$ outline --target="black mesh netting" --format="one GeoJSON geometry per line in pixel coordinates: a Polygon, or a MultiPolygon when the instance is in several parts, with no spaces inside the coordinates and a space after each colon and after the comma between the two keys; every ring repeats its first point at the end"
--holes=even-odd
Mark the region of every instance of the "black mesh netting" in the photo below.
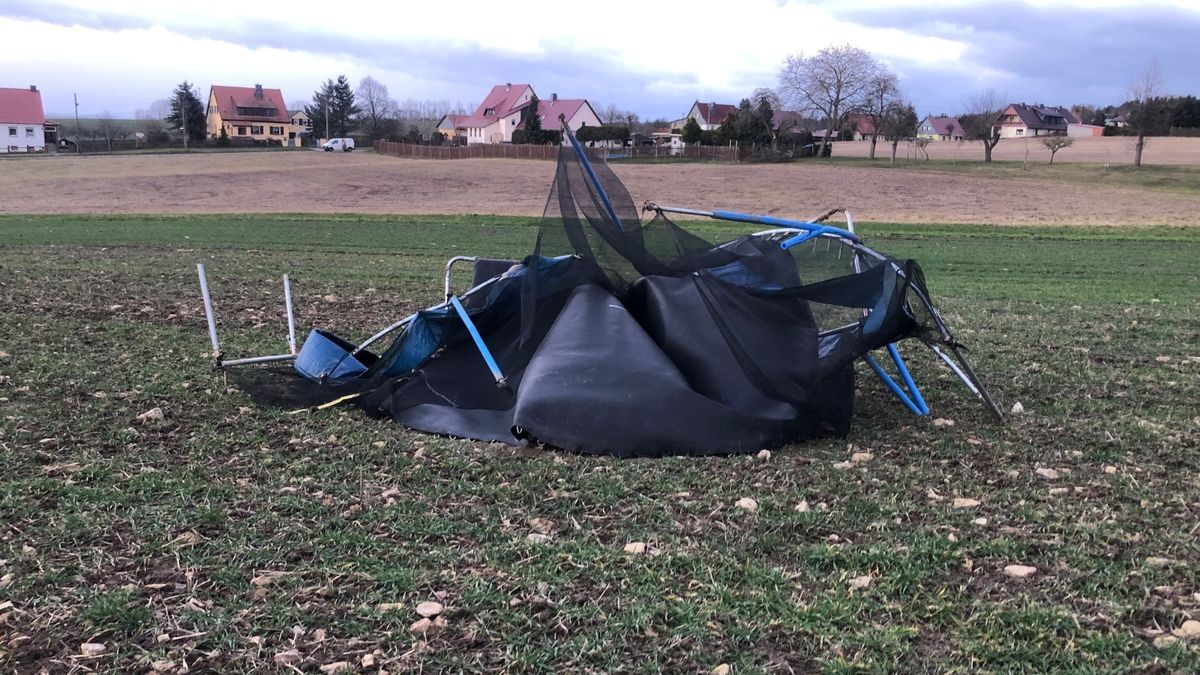
{"type": "Polygon", "coordinates": [[[266,370],[235,372],[236,382],[263,402],[295,407],[312,406],[350,396],[368,413],[392,418],[417,430],[489,441],[543,443],[566,450],[624,455],[703,454],[757,451],[827,433],[845,435],[849,430],[853,407],[853,361],[867,351],[925,330],[930,317],[915,313],[906,301],[912,286],[925,293],[916,263],[861,255],[856,272],[852,246],[820,237],[785,251],[778,236],[748,236],[715,245],[683,229],[660,213],[644,224],[626,189],[606,165],[589,166],[568,146],[560,151],[554,182],[532,255],[460,298],[463,306],[505,379],[499,387],[461,317],[449,305],[418,312],[380,354],[363,355],[363,371],[347,376],[307,378],[266,370]]]}

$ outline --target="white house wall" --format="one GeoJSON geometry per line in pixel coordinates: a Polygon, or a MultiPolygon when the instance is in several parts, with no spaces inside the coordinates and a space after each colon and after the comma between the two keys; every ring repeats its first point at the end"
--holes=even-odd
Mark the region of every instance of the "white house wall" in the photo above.
{"type": "Polygon", "coordinates": [[[15,152],[21,153],[28,152],[45,152],[44,126],[40,124],[12,123],[0,123],[0,154],[15,152]],[[16,136],[10,135],[10,129],[16,128],[16,136]],[[32,136],[26,132],[31,129],[32,136]],[[10,149],[15,147],[15,151],[10,149]]]}

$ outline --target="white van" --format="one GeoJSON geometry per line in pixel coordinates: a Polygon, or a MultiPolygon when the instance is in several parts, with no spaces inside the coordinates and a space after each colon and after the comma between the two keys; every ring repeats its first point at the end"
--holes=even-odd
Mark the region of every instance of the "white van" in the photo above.
{"type": "Polygon", "coordinates": [[[355,147],[355,141],[351,138],[334,138],[326,141],[322,147],[326,152],[330,152],[336,150],[347,152],[353,151],[355,147]]]}

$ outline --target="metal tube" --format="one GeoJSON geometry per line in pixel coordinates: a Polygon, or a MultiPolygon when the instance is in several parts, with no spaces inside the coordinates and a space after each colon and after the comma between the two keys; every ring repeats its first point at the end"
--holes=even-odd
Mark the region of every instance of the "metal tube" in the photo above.
{"type": "Polygon", "coordinates": [[[470,335],[499,387],[505,386],[506,380],[498,364],[487,347],[476,327],[457,297],[451,296],[450,301],[455,310],[467,328],[470,335]]]}
{"type": "Polygon", "coordinates": [[[213,307],[207,282],[205,267],[201,262],[197,264],[198,273],[206,315],[209,333],[214,356],[219,358],[220,350],[213,307]]]}
{"type": "Polygon", "coordinates": [[[297,354],[296,343],[295,322],[289,275],[283,274],[283,281],[286,309],[288,324],[288,341],[290,353],[294,355],[297,354]]]}
{"type": "Polygon", "coordinates": [[[912,376],[905,362],[901,356],[898,349],[894,343],[888,343],[887,348],[898,371],[901,376],[910,395],[922,414],[929,414],[930,410],[912,376]]]}
{"type": "Polygon", "coordinates": [[[707,211],[649,204],[648,206],[657,211],[703,216],[722,220],[780,226],[803,231],[809,233],[809,237],[821,234],[827,234],[848,239],[857,242],[858,238],[853,233],[843,229],[809,222],[780,218],[769,216],[728,211],[707,211]]]}
{"type": "Polygon", "coordinates": [[[451,285],[451,274],[453,265],[457,262],[462,261],[476,262],[477,258],[473,256],[454,256],[448,260],[445,267],[444,296],[447,300],[452,296],[451,285]]]}
{"type": "Polygon", "coordinates": [[[375,334],[357,346],[351,353],[351,355],[356,355],[370,345],[386,336],[388,334],[402,327],[411,321],[415,315],[411,315],[386,327],[375,334]]]}
{"type": "Polygon", "coordinates": [[[863,354],[863,358],[889,390],[913,413],[919,415],[925,415],[921,410],[906,393],[882,367],[874,358],[870,353],[863,354]]]}
{"type": "Polygon", "coordinates": [[[220,361],[218,365],[220,368],[235,366],[262,363],[288,361],[292,361],[298,357],[294,354],[284,354],[280,355],[274,355],[245,358],[220,361]]]}
{"type": "Polygon", "coordinates": [[[621,231],[625,230],[613,207],[609,198],[586,156],[586,152],[576,139],[574,134],[563,120],[564,131],[577,155],[586,175],[593,186],[604,207],[607,214],[613,222],[621,231]]]}

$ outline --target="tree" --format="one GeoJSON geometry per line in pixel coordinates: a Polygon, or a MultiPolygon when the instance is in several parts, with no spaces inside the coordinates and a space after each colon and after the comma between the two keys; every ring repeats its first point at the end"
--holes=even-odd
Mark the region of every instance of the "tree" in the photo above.
{"type": "Polygon", "coordinates": [[[1157,59],[1154,59],[1130,87],[1132,102],[1128,115],[1129,126],[1133,129],[1136,135],[1134,166],[1140,169],[1147,135],[1158,120],[1154,119],[1162,113],[1159,108],[1164,107],[1156,103],[1163,86],[1162,76],[1157,59]]]}
{"type": "Polygon", "coordinates": [[[185,80],[177,86],[169,100],[170,114],[164,119],[172,129],[177,129],[183,132],[185,148],[189,148],[189,141],[203,141],[207,135],[205,112],[195,87],[185,80]]]}
{"type": "Polygon", "coordinates": [[[967,113],[958,117],[966,140],[979,141],[984,145],[985,162],[992,162],[992,151],[1000,139],[1000,129],[999,120],[1002,110],[999,96],[994,91],[989,89],[974,96],[967,103],[967,113]]]}
{"type": "Polygon", "coordinates": [[[876,144],[881,132],[881,128],[891,106],[899,96],[899,88],[896,76],[881,67],[880,71],[872,79],[865,96],[861,111],[872,123],[872,132],[870,136],[869,159],[875,159],[876,144]]]}
{"type": "Polygon", "coordinates": [[[895,164],[898,145],[901,141],[913,138],[919,121],[915,109],[912,104],[898,97],[885,107],[877,128],[881,135],[887,140],[891,140],[891,165],[895,164]]]}
{"type": "Polygon", "coordinates": [[[688,145],[699,143],[703,136],[703,132],[695,118],[688,118],[681,130],[681,140],[688,145]]]}
{"type": "Polygon", "coordinates": [[[109,111],[105,109],[96,122],[96,129],[102,138],[106,141],[107,149],[111,153],[113,149],[112,142],[116,136],[120,131],[120,126],[109,111]]]}
{"type": "Polygon", "coordinates": [[[314,133],[319,134],[325,133],[327,137],[339,137],[346,136],[352,127],[353,120],[361,112],[355,104],[354,93],[351,89],[348,79],[343,75],[339,75],[336,81],[328,80],[314,93],[312,105],[305,107],[305,111],[312,122],[314,133]]]}
{"type": "Polygon", "coordinates": [[[781,96],[801,110],[822,113],[827,120],[825,136],[822,140],[818,155],[823,157],[830,131],[840,127],[846,112],[862,104],[875,78],[881,70],[881,65],[869,52],[849,45],[822,49],[815,56],[789,55],[779,75],[781,96]]]}
{"type": "Polygon", "coordinates": [[[1200,128],[1200,99],[1190,95],[1176,99],[1172,108],[1170,125],[1173,127],[1188,128],[1200,128]]]}
{"type": "Polygon", "coordinates": [[[390,98],[386,86],[369,76],[361,80],[355,94],[355,98],[361,109],[361,113],[357,120],[357,126],[372,140],[386,137],[394,133],[396,126],[396,113],[394,103],[390,98]]]}
{"type": "Polygon", "coordinates": [[[917,138],[914,144],[919,153],[924,157],[927,162],[930,158],[927,148],[931,141],[929,138],[917,138]]]}
{"type": "Polygon", "coordinates": [[[1043,138],[1042,143],[1050,152],[1050,159],[1049,164],[1053,165],[1055,154],[1060,150],[1069,147],[1073,144],[1074,138],[1066,136],[1050,136],[1043,138]]]}

